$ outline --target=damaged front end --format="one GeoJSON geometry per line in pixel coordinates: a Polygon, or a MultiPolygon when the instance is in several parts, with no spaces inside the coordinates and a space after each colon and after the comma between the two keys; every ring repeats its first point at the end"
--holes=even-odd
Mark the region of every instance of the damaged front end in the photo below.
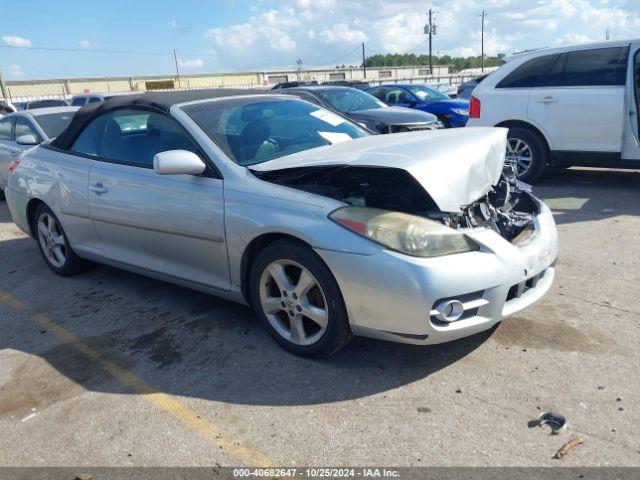
{"type": "Polygon", "coordinates": [[[513,167],[506,164],[497,183],[491,187],[487,193],[469,205],[463,207],[457,212],[444,212],[412,174],[404,169],[389,167],[333,165],[329,166],[314,166],[257,172],[253,173],[263,180],[335,199],[355,207],[366,207],[406,213],[435,220],[455,230],[479,228],[491,228],[508,241],[518,245],[524,242],[534,233],[533,220],[539,212],[539,205],[529,193],[528,187],[517,181],[513,167]]]}

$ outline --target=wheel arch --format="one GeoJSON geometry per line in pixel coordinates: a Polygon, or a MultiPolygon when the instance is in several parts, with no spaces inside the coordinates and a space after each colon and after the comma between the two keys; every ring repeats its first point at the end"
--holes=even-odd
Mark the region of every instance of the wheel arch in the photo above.
{"type": "Polygon", "coordinates": [[[532,124],[532,123],[520,120],[509,120],[498,123],[494,127],[515,128],[522,128],[527,129],[538,135],[542,140],[548,152],[551,152],[550,144],[548,138],[541,129],[532,124]]]}
{"type": "Polygon", "coordinates": [[[27,220],[31,236],[35,238],[36,233],[34,229],[35,225],[34,224],[34,216],[37,209],[41,204],[46,204],[44,201],[38,198],[33,198],[28,201],[26,209],[27,220]]]}
{"type": "Polygon", "coordinates": [[[241,274],[241,291],[244,298],[249,305],[251,305],[250,284],[249,279],[252,267],[259,253],[271,244],[280,240],[288,240],[305,246],[312,249],[312,245],[306,241],[294,235],[280,232],[272,232],[259,235],[250,241],[243,253],[240,266],[241,274]]]}

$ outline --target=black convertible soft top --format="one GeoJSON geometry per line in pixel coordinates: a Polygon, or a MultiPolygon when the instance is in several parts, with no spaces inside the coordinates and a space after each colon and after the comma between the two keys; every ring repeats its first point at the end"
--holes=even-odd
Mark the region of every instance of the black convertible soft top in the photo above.
{"type": "Polygon", "coordinates": [[[89,104],[78,110],[67,128],[49,144],[53,147],[65,150],[69,150],[85,126],[95,118],[111,110],[130,107],[141,107],[154,110],[167,114],[173,105],[187,102],[212,98],[228,97],[257,94],[274,93],[265,90],[237,89],[208,89],[204,90],[195,90],[164,92],[155,92],[139,94],[114,96],[102,102],[89,104]]]}

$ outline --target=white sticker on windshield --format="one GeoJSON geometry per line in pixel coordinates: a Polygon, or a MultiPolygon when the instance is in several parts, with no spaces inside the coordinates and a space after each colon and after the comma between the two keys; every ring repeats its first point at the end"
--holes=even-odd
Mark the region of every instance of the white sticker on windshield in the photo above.
{"type": "Polygon", "coordinates": [[[333,113],[326,110],[321,110],[321,109],[310,113],[310,115],[315,117],[335,127],[345,122],[343,118],[333,113]]]}
{"type": "Polygon", "coordinates": [[[334,144],[341,143],[347,141],[352,140],[352,137],[345,133],[339,132],[327,132],[319,131],[318,134],[324,138],[329,144],[334,144]]]}

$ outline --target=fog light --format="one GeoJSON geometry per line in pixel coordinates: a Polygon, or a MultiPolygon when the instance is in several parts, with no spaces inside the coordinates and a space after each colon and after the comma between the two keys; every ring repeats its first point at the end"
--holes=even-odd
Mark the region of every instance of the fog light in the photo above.
{"type": "Polygon", "coordinates": [[[460,301],[456,300],[447,300],[436,305],[434,309],[436,310],[436,318],[441,321],[448,322],[453,322],[459,320],[462,316],[464,312],[464,306],[460,301]]]}

